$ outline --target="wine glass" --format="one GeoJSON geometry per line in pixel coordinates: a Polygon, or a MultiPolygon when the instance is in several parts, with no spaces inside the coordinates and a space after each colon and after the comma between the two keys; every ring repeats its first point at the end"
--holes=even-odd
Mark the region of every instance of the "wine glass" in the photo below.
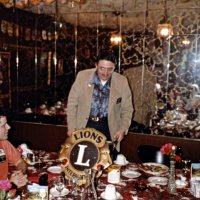
{"type": "Polygon", "coordinates": [[[58,191],[59,195],[60,197],[63,189],[64,189],[65,185],[64,181],[64,177],[60,176],[56,178],[54,182],[55,189],[58,191]]]}
{"type": "Polygon", "coordinates": [[[188,168],[191,161],[192,160],[187,159],[183,159],[182,161],[184,164],[184,168],[182,169],[184,174],[185,174],[191,170],[189,169],[188,168]]]}
{"type": "Polygon", "coordinates": [[[43,200],[44,200],[45,196],[46,198],[47,193],[45,189],[43,188],[42,187],[39,191],[39,195],[42,199],[43,200]]]}
{"type": "Polygon", "coordinates": [[[73,188],[72,193],[75,197],[78,196],[78,185],[79,177],[75,176],[72,178],[72,184],[73,188]]]}

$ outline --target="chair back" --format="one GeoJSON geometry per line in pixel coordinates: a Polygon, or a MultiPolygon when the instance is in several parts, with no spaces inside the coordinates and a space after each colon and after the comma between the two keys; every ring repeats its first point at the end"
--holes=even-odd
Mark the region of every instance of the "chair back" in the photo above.
{"type": "MultiPolygon", "coordinates": [[[[140,162],[144,163],[147,162],[153,162],[163,164],[169,166],[170,164],[169,156],[165,155],[160,151],[160,147],[149,145],[139,145],[137,149],[138,159],[139,157],[140,162]]],[[[183,150],[179,147],[177,147],[176,151],[176,155],[178,155],[182,157],[183,159],[183,150]]],[[[176,163],[176,167],[179,168],[181,167],[181,163],[176,163]]]]}
{"type": "Polygon", "coordinates": [[[164,155],[160,150],[160,147],[148,145],[140,145],[139,147],[138,145],[137,151],[138,157],[141,163],[142,162],[143,163],[148,162],[152,162],[168,165],[169,167],[169,160],[168,156],[164,155]]]}

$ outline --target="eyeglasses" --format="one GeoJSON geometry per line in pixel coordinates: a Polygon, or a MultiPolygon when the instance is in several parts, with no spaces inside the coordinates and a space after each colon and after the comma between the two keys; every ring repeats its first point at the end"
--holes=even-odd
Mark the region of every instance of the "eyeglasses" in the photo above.
{"type": "Polygon", "coordinates": [[[111,68],[99,67],[99,70],[102,72],[106,72],[111,73],[115,70],[114,69],[112,66],[111,68]]]}

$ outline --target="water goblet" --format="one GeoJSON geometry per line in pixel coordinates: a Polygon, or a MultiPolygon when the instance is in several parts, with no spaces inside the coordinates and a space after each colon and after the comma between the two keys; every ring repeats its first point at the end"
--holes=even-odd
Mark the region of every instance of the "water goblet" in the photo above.
{"type": "Polygon", "coordinates": [[[61,194],[65,186],[64,179],[64,177],[60,176],[56,178],[54,182],[55,189],[58,191],[59,195],[60,197],[61,195],[61,194]]]}
{"type": "Polygon", "coordinates": [[[43,198],[45,198],[47,194],[46,190],[42,188],[42,189],[39,190],[39,195],[42,199],[43,200],[45,199],[43,198]]]}
{"type": "Polygon", "coordinates": [[[184,166],[182,170],[184,174],[185,174],[190,171],[188,168],[189,167],[189,163],[192,161],[188,159],[183,159],[182,161],[184,164],[184,166]]]}
{"type": "Polygon", "coordinates": [[[78,185],[79,177],[75,176],[72,178],[72,184],[73,188],[72,193],[74,196],[74,197],[78,196],[78,185]]]}

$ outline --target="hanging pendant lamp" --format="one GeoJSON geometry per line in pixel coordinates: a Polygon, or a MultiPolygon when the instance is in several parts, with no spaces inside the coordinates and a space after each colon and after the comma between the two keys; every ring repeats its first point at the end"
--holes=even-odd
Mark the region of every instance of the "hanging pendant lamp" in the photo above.
{"type": "Polygon", "coordinates": [[[158,25],[157,30],[157,35],[162,38],[170,38],[173,34],[173,28],[171,24],[170,25],[169,20],[167,14],[166,1],[167,0],[164,0],[164,14],[163,18],[158,25]]]}

